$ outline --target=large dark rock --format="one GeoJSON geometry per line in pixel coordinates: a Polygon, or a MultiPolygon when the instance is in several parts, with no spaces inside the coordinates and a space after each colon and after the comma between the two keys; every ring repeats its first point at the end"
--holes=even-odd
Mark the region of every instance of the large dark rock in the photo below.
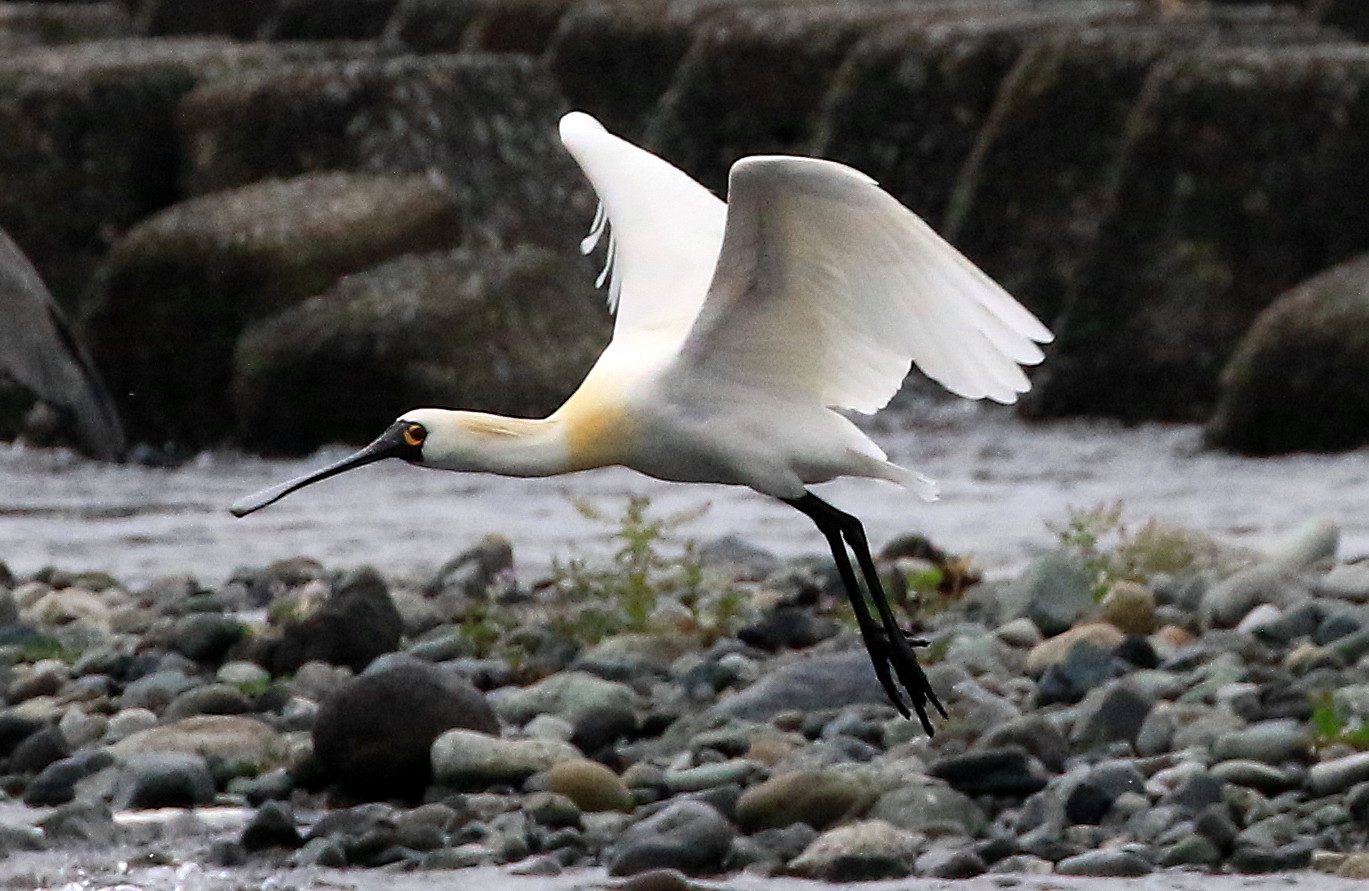
{"type": "Polygon", "coordinates": [[[402,620],[379,573],[368,566],[343,575],[336,583],[335,589],[317,609],[305,616],[286,620],[279,638],[267,651],[262,664],[275,674],[291,673],[308,661],[319,661],[348,667],[359,672],[378,656],[397,650],[401,638],[402,620]]]}
{"type": "Polygon", "coordinates": [[[243,442],[271,451],[306,452],[325,442],[369,440],[403,411],[426,404],[538,417],[551,412],[577,385],[609,338],[610,320],[589,271],[569,246],[559,253],[524,245],[514,250],[484,249],[405,257],[340,281],[331,291],[251,326],[239,342],[232,390],[243,442]]]}
{"type": "Polygon", "coordinates": [[[137,221],[177,200],[178,157],[175,118],[179,100],[198,82],[238,69],[266,66],[286,59],[354,53],[359,50],[314,46],[248,45],[220,40],[197,39],[137,40],[108,40],[0,54],[0,172],[0,224],[29,255],[57,298],[70,308],[108,246],[137,221]]]}
{"type": "Polygon", "coordinates": [[[313,731],[314,751],[326,774],[358,796],[384,798],[417,795],[432,780],[430,751],[433,741],[447,729],[460,728],[497,736],[500,725],[481,694],[458,675],[418,659],[406,656],[387,659],[384,667],[348,681],[323,704],[313,731]]]}
{"type": "Polygon", "coordinates": [[[1369,47],[1329,44],[1208,50],[1171,59],[1153,70],[1133,111],[1108,218],[1080,274],[1068,318],[1032,399],[1036,411],[1049,414],[1099,413],[1130,418],[1198,419],[1206,416],[1216,398],[1218,372],[1259,309],[1298,281],[1364,250],[1369,243],[1369,206],[1357,198],[1369,188],[1369,172],[1361,162],[1369,145],[1369,47]]]}
{"type": "Polygon", "coordinates": [[[424,178],[333,173],[262,183],[181,203],[136,226],[111,252],[98,303],[86,320],[92,352],[120,406],[133,438],[154,442],[172,440],[192,447],[218,443],[230,432],[233,418],[226,410],[233,344],[247,322],[325,289],[341,275],[406,252],[430,250],[457,242],[462,230],[452,205],[424,178]]]}
{"type": "Polygon", "coordinates": [[[1222,373],[1220,398],[1205,433],[1210,444],[1250,454],[1271,454],[1291,451],[1352,449],[1369,441],[1369,258],[1361,257],[1317,276],[1277,299],[1258,316],[1222,373]]]}
{"type": "Polygon", "coordinates": [[[321,169],[422,174],[443,191],[460,211],[468,240],[572,245],[576,234],[587,228],[595,207],[587,187],[556,135],[556,122],[566,107],[543,63],[522,55],[462,54],[283,66],[257,76],[247,74],[210,83],[185,98],[180,119],[187,158],[184,182],[187,191],[201,193],[272,177],[288,177],[321,169]]]}

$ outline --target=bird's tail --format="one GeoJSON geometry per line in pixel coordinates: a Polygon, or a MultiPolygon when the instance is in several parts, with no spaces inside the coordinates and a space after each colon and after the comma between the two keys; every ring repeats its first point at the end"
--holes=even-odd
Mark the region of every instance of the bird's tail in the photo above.
{"type": "Polygon", "coordinates": [[[929,477],[885,460],[874,460],[872,464],[870,477],[891,481],[916,494],[924,501],[931,502],[938,500],[939,494],[937,483],[929,477]]]}

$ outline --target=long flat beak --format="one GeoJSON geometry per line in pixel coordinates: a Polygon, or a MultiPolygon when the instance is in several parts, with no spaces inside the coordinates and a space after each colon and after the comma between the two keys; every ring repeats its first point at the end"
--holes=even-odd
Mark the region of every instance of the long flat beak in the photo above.
{"type": "Polygon", "coordinates": [[[230,508],[231,514],[240,518],[275,502],[296,490],[344,472],[391,457],[396,457],[407,448],[401,433],[402,428],[398,424],[388,430],[373,442],[351,455],[323,468],[290,481],[266,489],[238,500],[230,508]]]}

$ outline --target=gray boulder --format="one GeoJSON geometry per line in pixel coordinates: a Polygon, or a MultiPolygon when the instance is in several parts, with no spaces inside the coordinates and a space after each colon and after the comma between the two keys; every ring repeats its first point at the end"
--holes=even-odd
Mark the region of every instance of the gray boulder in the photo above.
{"type": "Polygon", "coordinates": [[[556,120],[567,109],[543,63],[526,55],[453,54],[447,55],[355,58],[337,62],[304,63],[208,82],[185,98],[180,115],[188,162],[184,178],[186,191],[195,194],[325,170],[420,175],[436,185],[459,212],[470,242],[533,243],[572,248],[577,234],[587,228],[595,208],[590,189],[557,139],[556,120]]]}
{"type": "Polygon", "coordinates": [[[432,779],[430,748],[442,732],[459,727],[497,736],[500,727],[482,694],[455,674],[414,657],[393,656],[379,670],[348,680],[322,704],[313,731],[314,752],[326,774],[356,795],[386,798],[397,795],[417,795],[432,779]]]}
{"type": "Polygon", "coordinates": [[[1369,441],[1369,258],[1361,256],[1318,275],[1279,297],[1262,311],[1241,340],[1222,373],[1220,397],[1205,436],[1214,445],[1249,454],[1352,449],[1369,441]]]}

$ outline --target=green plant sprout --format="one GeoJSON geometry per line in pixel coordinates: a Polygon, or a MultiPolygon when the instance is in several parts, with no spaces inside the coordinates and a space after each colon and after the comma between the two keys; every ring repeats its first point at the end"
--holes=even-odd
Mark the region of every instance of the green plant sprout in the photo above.
{"type": "Polygon", "coordinates": [[[618,546],[605,558],[554,558],[548,580],[538,586],[537,602],[527,608],[503,605],[491,598],[477,599],[467,607],[460,624],[460,633],[477,655],[501,655],[517,669],[529,655],[521,650],[516,631],[528,623],[528,610],[538,611],[538,622],[551,631],[587,647],[616,634],[673,632],[697,634],[707,642],[735,631],[747,609],[749,596],[729,579],[716,578],[705,568],[694,541],[676,537],[677,528],[700,517],[710,506],[706,504],[662,516],[652,512],[649,496],[629,495],[620,514],[614,514],[585,498],[567,498],[583,517],[611,526],[611,538],[618,546]],[[667,603],[680,605],[672,611],[661,608],[667,603]]]}
{"type": "Polygon", "coordinates": [[[1308,720],[1314,736],[1314,745],[1321,747],[1336,743],[1346,744],[1358,750],[1369,750],[1369,720],[1361,720],[1353,727],[1337,712],[1333,705],[1330,692],[1326,692],[1313,697],[1313,710],[1308,720]]]}
{"type": "Polygon", "coordinates": [[[671,630],[699,632],[710,638],[732,631],[745,606],[745,594],[728,582],[709,580],[695,541],[678,539],[674,530],[701,517],[709,508],[708,503],[657,517],[651,511],[651,498],[641,495],[630,495],[620,516],[614,517],[584,498],[569,498],[571,504],[586,518],[612,525],[612,538],[619,544],[605,566],[580,557],[553,563],[552,583],[563,602],[575,608],[553,618],[553,627],[577,640],[591,644],[611,634],[671,630]],[[663,596],[674,598],[689,614],[673,622],[654,618],[663,596]]]}
{"type": "Polygon", "coordinates": [[[1077,556],[1094,578],[1094,594],[1100,598],[1117,581],[1149,583],[1156,575],[1211,572],[1224,576],[1246,562],[1245,554],[1224,546],[1201,532],[1151,519],[1132,531],[1122,522],[1123,506],[1121,501],[1083,509],[1071,507],[1063,524],[1047,522],[1046,526],[1056,537],[1060,548],[1077,556]]]}

